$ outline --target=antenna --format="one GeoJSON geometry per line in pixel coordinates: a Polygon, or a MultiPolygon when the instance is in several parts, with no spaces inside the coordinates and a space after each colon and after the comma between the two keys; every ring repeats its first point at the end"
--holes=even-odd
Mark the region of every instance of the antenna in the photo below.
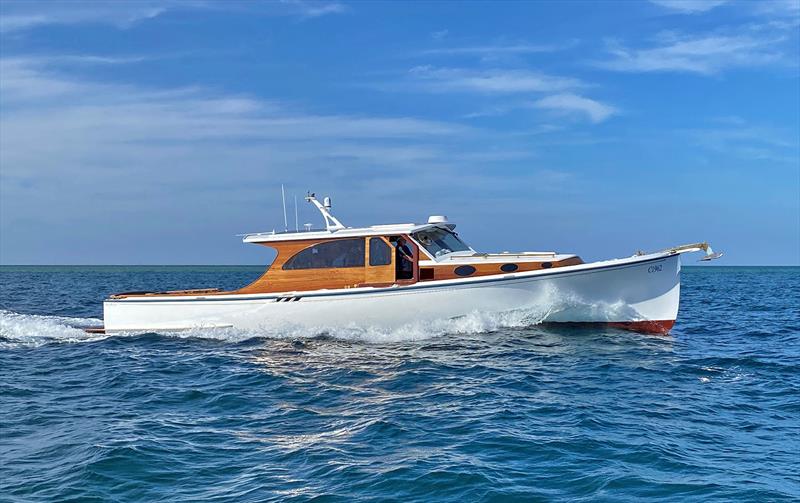
{"type": "Polygon", "coordinates": [[[294,196],[295,221],[295,232],[299,231],[298,220],[298,211],[296,193],[294,196]]]}
{"type": "Polygon", "coordinates": [[[343,229],[346,227],[330,213],[331,204],[329,196],[324,198],[324,204],[320,203],[315,197],[315,193],[308,193],[305,199],[315,205],[322,215],[326,224],[326,229],[330,232],[334,232],[337,230],[343,229]]]}
{"type": "Polygon", "coordinates": [[[283,205],[283,210],[285,227],[285,231],[288,231],[288,225],[286,208],[285,195],[284,186],[285,185],[281,184],[282,199],[283,205]]]}

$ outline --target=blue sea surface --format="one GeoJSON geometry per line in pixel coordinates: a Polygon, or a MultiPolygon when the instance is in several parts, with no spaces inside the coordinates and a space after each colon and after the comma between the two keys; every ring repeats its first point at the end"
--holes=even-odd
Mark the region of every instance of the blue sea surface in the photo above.
{"type": "Polygon", "coordinates": [[[3,266],[0,273],[0,500],[6,501],[677,501],[800,501],[800,268],[684,267],[679,319],[670,336],[650,336],[614,329],[507,325],[503,318],[486,314],[460,322],[389,332],[371,330],[269,335],[223,330],[108,336],[87,334],[75,327],[102,324],[102,298],[115,291],[201,287],[237,288],[260,275],[261,267],[3,266]]]}

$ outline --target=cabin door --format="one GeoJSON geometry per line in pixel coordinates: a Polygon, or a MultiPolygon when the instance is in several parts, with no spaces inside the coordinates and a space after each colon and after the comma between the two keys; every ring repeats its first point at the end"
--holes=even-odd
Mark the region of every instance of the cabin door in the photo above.
{"type": "Polygon", "coordinates": [[[383,237],[366,237],[366,265],[365,284],[408,284],[415,283],[418,278],[418,271],[419,249],[407,236],[395,236],[383,237]],[[398,243],[400,239],[404,239],[403,252],[398,251],[398,243]]]}
{"type": "Polygon", "coordinates": [[[389,240],[392,245],[393,256],[395,268],[395,283],[402,284],[408,284],[415,283],[418,278],[419,249],[413,241],[407,236],[392,236],[389,240]]]}
{"type": "Polygon", "coordinates": [[[366,237],[365,278],[365,284],[382,284],[380,285],[393,284],[395,281],[395,255],[393,247],[385,237],[366,237]]]}

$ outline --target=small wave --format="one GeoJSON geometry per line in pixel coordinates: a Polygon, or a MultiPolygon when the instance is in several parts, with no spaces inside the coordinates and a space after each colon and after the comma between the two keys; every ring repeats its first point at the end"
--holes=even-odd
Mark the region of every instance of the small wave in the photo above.
{"type": "Polygon", "coordinates": [[[81,318],[23,314],[0,309],[0,348],[17,347],[35,347],[54,342],[83,342],[102,339],[107,336],[100,334],[87,334],[82,327],[101,325],[103,321],[95,318],[81,318]]]}

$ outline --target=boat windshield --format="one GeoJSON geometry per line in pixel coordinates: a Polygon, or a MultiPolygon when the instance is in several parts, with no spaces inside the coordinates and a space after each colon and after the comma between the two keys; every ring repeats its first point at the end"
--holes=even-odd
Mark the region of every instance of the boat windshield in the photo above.
{"type": "Polygon", "coordinates": [[[470,251],[470,247],[463,242],[454,232],[441,228],[433,228],[417,232],[412,235],[414,239],[424,247],[429,253],[435,257],[439,257],[453,252],[470,251]]]}

